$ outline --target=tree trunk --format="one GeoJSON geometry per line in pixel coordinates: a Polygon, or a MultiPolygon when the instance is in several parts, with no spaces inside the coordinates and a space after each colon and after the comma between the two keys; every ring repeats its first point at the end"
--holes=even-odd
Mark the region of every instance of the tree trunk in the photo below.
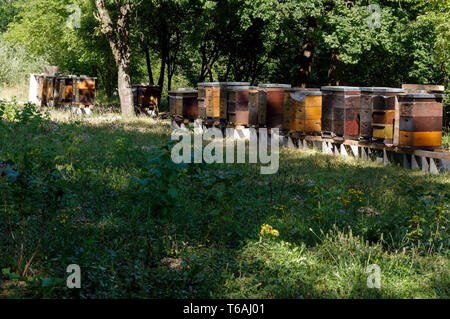
{"type": "Polygon", "coordinates": [[[300,66],[299,71],[298,80],[296,84],[304,88],[305,88],[309,79],[311,72],[311,68],[314,50],[313,42],[312,40],[311,33],[317,25],[316,19],[313,17],[309,17],[308,20],[308,27],[307,25],[308,30],[304,38],[304,42],[302,48],[302,55],[300,59],[300,66]]]}
{"type": "Polygon", "coordinates": [[[116,64],[118,71],[118,88],[122,114],[125,116],[134,116],[134,101],[131,87],[130,68],[131,49],[129,41],[129,22],[132,6],[129,2],[125,2],[125,4],[116,3],[118,15],[116,26],[114,26],[107,8],[103,0],[94,0],[99,14],[94,14],[95,18],[101,23],[101,31],[108,39],[116,64]]]}
{"type": "Polygon", "coordinates": [[[118,88],[120,101],[122,109],[122,114],[125,116],[135,116],[134,107],[134,100],[131,85],[131,81],[129,73],[130,68],[129,63],[123,62],[119,64],[118,69],[118,88]],[[124,108],[125,105],[130,107],[124,108]]]}
{"type": "Polygon", "coordinates": [[[344,68],[344,64],[341,60],[340,58],[338,49],[332,49],[332,54],[330,66],[328,73],[329,82],[328,85],[333,85],[331,86],[339,85],[343,77],[344,68]]]}
{"type": "Polygon", "coordinates": [[[148,46],[145,46],[143,49],[145,54],[146,60],[146,64],[148,73],[149,81],[150,85],[154,85],[153,75],[152,70],[150,54],[148,46]]]}

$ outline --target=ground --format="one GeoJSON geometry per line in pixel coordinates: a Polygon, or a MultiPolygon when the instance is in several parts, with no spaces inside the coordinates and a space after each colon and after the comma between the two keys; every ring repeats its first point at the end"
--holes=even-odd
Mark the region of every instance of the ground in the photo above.
{"type": "Polygon", "coordinates": [[[281,149],[279,172],[274,175],[261,175],[257,164],[174,165],[170,160],[170,124],[166,121],[146,118],[124,119],[114,113],[95,114],[91,117],[77,117],[67,113],[53,110],[47,115],[34,111],[14,114],[0,124],[0,195],[3,216],[0,220],[0,297],[105,298],[450,298],[448,228],[450,179],[448,174],[435,175],[353,159],[328,156],[315,151],[281,149]],[[66,267],[70,264],[80,264],[82,275],[82,289],[72,290],[65,287],[66,267]],[[380,289],[367,287],[368,265],[379,265],[381,276],[380,289]]]}

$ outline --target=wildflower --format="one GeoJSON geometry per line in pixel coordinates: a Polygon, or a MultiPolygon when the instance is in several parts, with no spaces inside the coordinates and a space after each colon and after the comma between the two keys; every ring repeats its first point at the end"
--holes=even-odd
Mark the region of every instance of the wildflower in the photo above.
{"type": "Polygon", "coordinates": [[[268,224],[263,224],[261,228],[260,235],[262,236],[271,234],[270,235],[277,237],[278,235],[279,237],[279,231],[275,229],[273,229],[273,227],[268,224]]]}

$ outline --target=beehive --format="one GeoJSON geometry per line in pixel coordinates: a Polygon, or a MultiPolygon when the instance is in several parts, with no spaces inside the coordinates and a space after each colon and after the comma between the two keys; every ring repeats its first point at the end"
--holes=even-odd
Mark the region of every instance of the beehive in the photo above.
{"type": "Polygon", "coordinates": [[[237,86],[227,86],[228,100],[228,107],[227,111],[228,115],[228,121],[235,125],[242,125],[249,126],[249,85],[237,86]]]}
{"type": "Polygon", "coordinates": [[[82,107],[85,106],[90,106],[95,104],[96,81],[96,78],[83,76],[81,76],[75,79],[76,87],[74,90],[75,92],[75,104],[82,107]]]}
{"type": "Polygon", "coordinates": [[[283,119],[282,130],[285,130],[290,131],[292,128],[294,120],[295,112],[294,101],[291,96],[293,93],[297,91],[297,89],[295,88],[285,88],[283,92],[283,119]]]}
{"type": "Polygon", "coordinates": [[[258,87],[254,86],[252,86],[248,88],[248,107],[249,111],[248,120],[249,125],[253,126],[257,126],[258,124],[258,118],[259,98],[259,92],[258,87]]]}
{"type": "Polygon", "coordinates": [[[322,135],[325,137],[340,137],[346,139],[359,139],[359,119],[358,119],[360,111],[360,87],[334,86],[326,86],[321,88],[323,96],[322,97],[322,135]]]}
{"type": "Polygon", "coordinates": [[[292,125],[292,131],[310,135],[317,135],[321,133],[322,100],[322,92],[318,89],[303,89],[290,94],[294,102],[294,119],[292,125]]]}
{"type": "Polygon", "coordinates": [[[221,82],[205,82],[203,83],[198,83],[198,92],[199,114],[200,118],[205,119],[220,120],[220,100],[221,82]]]}
{"type": "Polygon", "coordinates": [[[259,102],[266,105],[266,123],[268,128],[277,128],[281,130],[283,129],[283,125],[284,97],[284,89],[292,87],[287,84],[259,84],[260,90],[264,92],[259,102]]]}
{"type": "Polygon", "coordinates": [[[258,126],[263,127],[267,126],[267,94],[265,89],[258,86],[258,126]]]}
{"type": "Polygon", "coordinates": [[[146,111],[155,110],[158,108],[160,95],[161,95],[161,90],[159,86],[146,84],[142,83],[144,84],[133,85],[132,88],[134,99],[135,108],[141,111],[146,111]]]}
{"type": "Polygon", "coordinates": [[[203,120],[206,120],[206,87],[204,83],[198,83],[198,117],[203,120]]]}
{"type": "Polygon", "coordinates": [[[385,144],[394,144],[394,132],[398,130],[399,115],[398,106],[398,95],[404,92],[404,90],[396,88],[378,87],[370,87],[368,88],[361,88],[361,99],[360,103],[361,107],[360,112],[360,138],[364,140],[368,140],[372,139],[385,144]]]}
{"type": "MultiPolygon", "coordinates": [[[[243,87],[247,86],[247,87],[251,84],[248,82],[220,82],[220,119],[223,123],[228,121],[228,109],[230,102],[230,97],[229,99],[230,92],[234,92],[234,88],[239,87],[243,87]]],[[[232,100],[234,100],[235,96],[234,93],[232,99],[231,103],[235,103],[236,102],[232,100]]]]}
{"type": "Polygon", "coordinates": [[[58,74],[54,76],[49,76],[43,75],[38,78],[39,83],[38,98],[43,106],[54,106],[56,107],[64,105],[69,105],[83,108],[87,106],[93,106],[95,103],[96,78],[92,77],[82,76],[78,77],[74,75],[68,76],[58,74]]]}
{"type": "Polygon", "coordinates": [[[168,95],[169,113],[171,117],[174,117],[176,114],[176,101],[177,99],[175,91],[168,91],[168,95]]]}
{"type": "Polygon", "coordinates": [[[177,89],[179,90],[169,92],[170,113],[179,119],[185,119],[191,121],[193,121],[198,118],[198,105],[197,101],[198,91],[192,89],[184,88],[177,89]]]}
{"type": "Polygon", "coordinates": [[[444,96],[441,94],[417,93],[407,93],[398,97],[399,101],[400,118],[399,129],[399,142],[398,146],[402,147],[418,149],[437,149],[441,147],[442,139],[442,130],[443,108],[442,100],[444,96]]]}

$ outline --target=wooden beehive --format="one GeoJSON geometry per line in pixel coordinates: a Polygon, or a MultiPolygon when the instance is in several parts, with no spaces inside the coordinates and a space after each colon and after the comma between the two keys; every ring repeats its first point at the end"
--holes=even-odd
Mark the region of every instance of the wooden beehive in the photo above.
{"type": "Polygon", "coordinates": [[[258,124],[258,118],[259,98],[259,92],[258,87],[254,86],[250,86],[248,89],[248,110],[249,108],[248,122],[250,126],[257,126],[258,124]]]}
{"type": "Polygon", "coordinates": [[[249,126],[249,85],[237,86],[233,85],[227,87],[228,99],[228,107],[227,111],[228,115],[228,120],[231,124],[249,126]]]}
{"type": "Polygon", "coordinates": [[[261,127],[266,127],[267,123],[267,94],[265,89],[260,87],[258,87],[258,126],[261,127]]]}
{"type": "Polygon", "coordinates": [[[322,101],[322,135],[325,137],[336,137],[355,140],[359,138],[359,124],[360,102],[360,87],[334,86],[326,86],[321,88],[323,96],[322,101]]]}
{"type": "Polygon", "coordinates": [[[176,92],[177,91],[168,91],[168,92],[169,112],[172,117],[175,117],[177,114],[177,102],[178,98],[176,92]]]}
{"type": "Polygon", "coordinates": [[[399,142],[397,146],[416,149],[438,149],[441,147],[442,139],[443,106],[442,101],[444,96],[441,94],[419,93],[407,93],[398,97],[399,101],[400,120],[399,125],[399,142]]]}
{"type": "Polygon", "coordinates": [[[298,89],[294,88],[285,88],[283,92],[283,119],[282,130],[290,131],[292,128],[294,120],[295,113],[294,106],[294,101],[291,96],[298,89]]]}
{"type": "Polygon", "coordinates": [[[198,83],[197,88],[198,86],[198,118],[204,120],[206,120],[206,86],[203,84],[205,83],[198,83]]]}
{"type": "MultiPolygon", "coordinates": [[[[220,82],[220,120],[223,122],[227,122],[229,113],[228,114],[228,109],[230,102],[229,96],[231,91],[235,92],[234,91],[235,86],[236,87],[243,87],[247,86],[247,87],[251,84],[248,82],[220,82]]],[[[233,94],[232,100],[236,98],[234,92],[233,94]]],[[[231,103],[235,103],[235,101],[231,101],[231,103]]]]}
{"type": "Polygon", "coordinates": [[[198,97],[199,113],[199,117],[203,119],[220,120],[220,100],[221,82],[205,82],[203,83],[198,83],[198,97]]]}
{"type": "Polygon", "coordinates": [[[287,84],[262,84],[258,86],[264,92],[263,97],[261,100],[261,103],[265,103],[266,107],[266,124],[268,128],[278,128],[279,130],[283,130],[283,126],[284,96],[284,89],[292,87],[287,84]]]}
{"type": "Polygon", "coordinates": [[[405,91],[403,89],[382,87],[369,87],[367,88],[361,88],[361,98],[360,103],[361,107],[360,112],[360,139],[365,140],[373,139],[374,141],[383,143],[387,145],[394,144],[394,132],[398,130],[399,115],[398,106],[398,95],[405,91]]]}
{"type": "Polygon", "coordinates": [[[132,85],[132,89],[133,93],[135,109],[140,112],[157,111],[159,106],[159,99],[161,95],[161,90],[159,86],[155,85],[150,85],[145,83],[141,83],[143,84],[132,85]]]}
{"type": "Polygon", "coordinates": [[[75,103],[77,107],[81,107],[92,106],[95,104],[96,82],[96,78],[90,77],[81,76],[75,79],[76,87],[73,91],[75,91],[75,103]]]}
{"type": "Polygon", "coordinates": [[[54,93],[55,83],[57,78],[56,76],[52,76],[40,75],[38,78],[38,98],[41,102],[41,106],[50,106],[54,101],[54,93]]]}
{"type": "Polygon", "coordinates": [[[175,91],[170,91],[169,94],[170,112],[177,118],[181,120],[182,119],[193,121],[198,118],[198,104],[197,99],[198,95],[198,91],[188,88],[181,88],[175,91]]]}
{"type": "Polygon", "coordinates": [[[298,90],[290,95],[294,102],[294,119],[292,125],[292,130],[295,132],[299,132],[303,134],[314,135],[319,135],[321,132],[322,101],[322,92],[318,89],[306,89],[302,90],[298,90]]]}

